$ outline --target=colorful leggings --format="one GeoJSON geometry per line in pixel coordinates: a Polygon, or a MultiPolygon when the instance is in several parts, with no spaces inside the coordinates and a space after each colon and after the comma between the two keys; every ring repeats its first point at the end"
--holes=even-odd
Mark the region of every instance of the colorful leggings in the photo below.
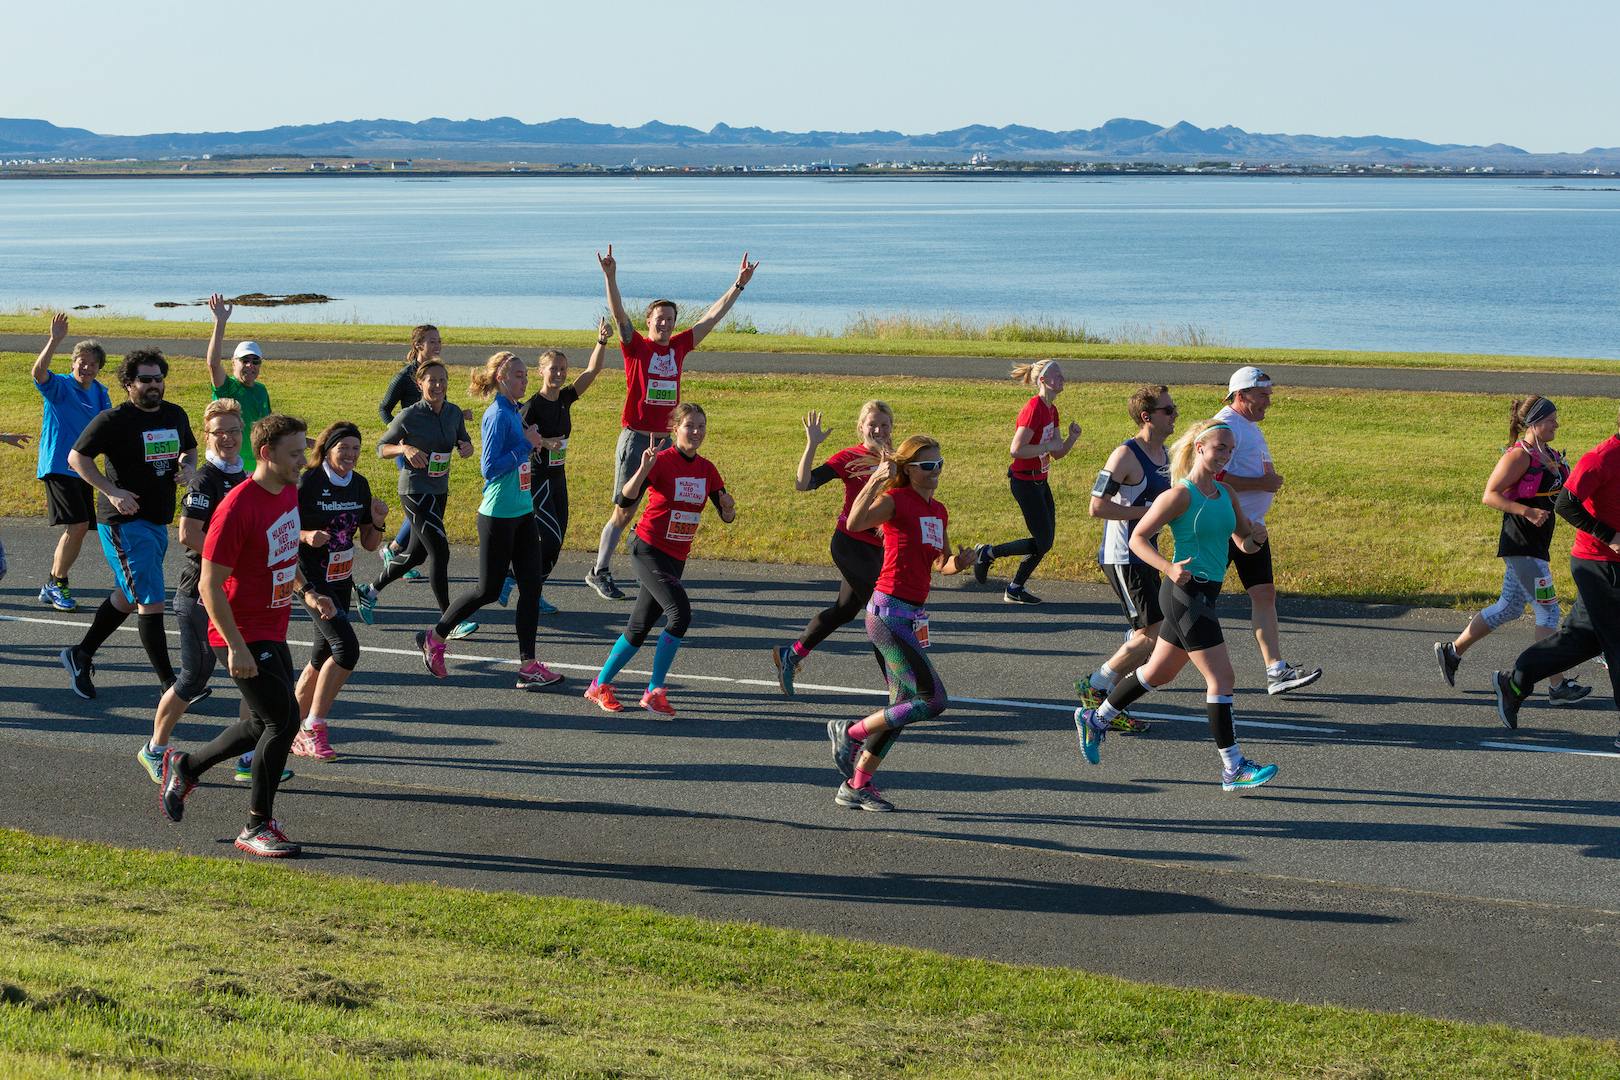
{"type": "Polygon", "coordinates": [[[884,663],[889,685],[890,705],[882,711],[889,729],[865,748],[881,758],[895,735],[908,724],[938,717],[949,706],[946,691],[916,638],[913,626],[915,619],[927,617],[922,609],[877,591],[866,609],[865,624],[869,638],[884,663]]]}

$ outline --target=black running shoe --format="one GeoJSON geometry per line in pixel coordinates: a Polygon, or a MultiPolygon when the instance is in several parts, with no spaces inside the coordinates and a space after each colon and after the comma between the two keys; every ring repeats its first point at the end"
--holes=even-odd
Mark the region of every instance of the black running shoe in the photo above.
{"type": "Polygon", "coordinates": [[[1453,643],[1449,642],[1436,642],[1433,647],[1437,662],[1448,686],[1455,687],[1455,677],[1460,664],[1460,657],[1457,653],[1453,643]]]}
{"type": "Polygon", "coordinates": [[[96,698],[96,689],[93,682],[94,667],[92,659],[82,655],[76,645],[61,649],[60,656],[61,663],[70,676],[72,689],[77,696],[87,700],[96,698]]]}
{"type": "Polygon", "coordinates": [[[585,582],[591,588],[602,598],[608,600],[621,600],[626,599],[626,595],[617,585],[610,571],[606,569],[598,570],[594,569],[586,575],[585,582]]]}
{"type": "Polygon", "coordinates": [[[972,565],[972,572],[975,582],[981,586],[986,584],[989,569],[993,560],[991,545],[981,545],[976,548],[974,561],[972,565]]]}
{"type": "Polygon", "coordinates": [[[834,719],[828,721],[827,730],[832,747],[833,759],[838,770],[846,779],[853,778],[855,757],[860,745],[848,736],[848,729],[853,725],[849,719],[834,719]]]}
{"type": "Polygon", "coordinates": [[[1569,705],[1580,701],[1587,697],[1592,691],[1591,687],[1577,683],[1574,679],[1566,677],[1556,684],[1550,687],[1548,691],[1548,698],[1551,703],[1559,705],[1569,705]]]}
{"type": "Polygon", "coordinates": [[[287,838],[276,820],[267,820],[255,826],[243,829],[234,842],[236,848],[246,853],[260,857],[275,858],[295,857],[301,853],[301,846],[287,838]]]}
{"type": "Polygon", "coordinates": [[[894,805],[890,802],[870,783],[861,788],[854,788],[846,781],[835,795],[835,803],[841,807],[873,812],[889,812],[895,809],[894,805]]]}
{"type": "Polygon", "coordinates": [[[1016,604],[1031,605],[1040,604],[1042,599],[1021,586],[1008,585],[1004,594],[1004,602],[1016,604]]]}
{"type": "Polygon", "coordinates": [[[178,823],[183,819],[186,799],[196,786],[196,780],[188,776],[184,767],[185,754],[171,748],[164,754],[159,795],[159,804],[164,817],[171,822],[178,823]]]}
{"type": "Polygon", "coordinates": [[[1492,684],[1495,695],[1498,714],[1501,723],[1510,730],[1516,730],[1518,726],[1518,714],[1523,703],[1528,695],[1522,695],[1515,690],[1509,676],[1500,671],[1495,671],[1492,676],[1492,684]]]}

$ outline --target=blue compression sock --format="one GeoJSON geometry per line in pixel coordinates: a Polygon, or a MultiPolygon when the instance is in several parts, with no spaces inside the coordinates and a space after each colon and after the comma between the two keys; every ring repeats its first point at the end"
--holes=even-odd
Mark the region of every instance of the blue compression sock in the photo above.
{"type": "Polygon", "coordinates": [[[648,690],[662,688],[674,659],[682,643],[682,639],[664,631],[658,641],[652,667],[652,674],[648,684],[648,690]]]}
{"type": "Polygon", "coordinates": [[[637,652],[639,648],[631,644],[622,633],[616,641],[607,659],[595,680],[598,685],[610,684],[617,675],[637,652]]]}

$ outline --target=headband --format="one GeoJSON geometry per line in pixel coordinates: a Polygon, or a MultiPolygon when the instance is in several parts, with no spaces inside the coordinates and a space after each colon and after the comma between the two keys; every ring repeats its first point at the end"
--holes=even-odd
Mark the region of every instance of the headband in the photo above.
{"type": "Polygon", "coordinates": [[[1557,411],[1556,406],[1549,398],[1541,397],[1525,417],[1523,422],[1526,427],[1532,426],[1546,419],[1557,411]]]}

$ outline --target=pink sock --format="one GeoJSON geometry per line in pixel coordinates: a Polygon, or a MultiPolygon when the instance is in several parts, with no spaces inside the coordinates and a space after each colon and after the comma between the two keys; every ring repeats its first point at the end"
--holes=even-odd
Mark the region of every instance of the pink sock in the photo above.
{"type": "Polygon", "coordinates": [[[850,785],[852,789],[861,789],[871,784],[872,774],[857,768],[854,772],[850,785]]]}
{"type": "Polygon", "coordinates": [[[867,734],[864,720],[853,725],[846,731],[849,738],[857,742],[864,742],[867,737],[867,734]]]}
{"type": "Polygon", "coordinates": [[[800,642],[796,641],[791,647],[793,653],[796,658],[800,660],[809,655],[809,651],[800,642]]]}

